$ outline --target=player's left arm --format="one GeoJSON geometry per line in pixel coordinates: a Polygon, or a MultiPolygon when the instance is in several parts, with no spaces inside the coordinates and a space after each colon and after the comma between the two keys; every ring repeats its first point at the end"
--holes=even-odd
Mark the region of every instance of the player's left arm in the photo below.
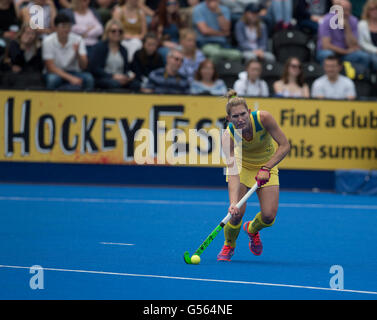
{"type": "Polygon", "coordinates": [[[266,111],[260,111],[260,118],[262,123],[266,130],[270,133],[271,137],[275,140],[278,145],[278,147],[276,151],[269,161],[265,165],[266,167],[271,168],[275,166],[284,159],[284,158],[288,153],[290,149],[290,145],[288,140],[276,121],[270,113],[266,111]]]}

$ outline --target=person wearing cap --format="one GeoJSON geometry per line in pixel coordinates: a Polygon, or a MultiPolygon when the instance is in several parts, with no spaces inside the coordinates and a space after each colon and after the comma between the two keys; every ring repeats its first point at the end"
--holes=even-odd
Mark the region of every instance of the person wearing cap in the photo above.
{"type": "Polygon", "coordinates": [[[268,31],[266,26],[259,16],[261,9],[261,5],[254,3],[249,3],[246,7],[242,16],[235,25],[235,36],[237,41],[238,47],[241,51],[245,60],[256,59],[261,61],[274,62],[275,58],[273,54],[267,51],[268,39],[268,31]]]}

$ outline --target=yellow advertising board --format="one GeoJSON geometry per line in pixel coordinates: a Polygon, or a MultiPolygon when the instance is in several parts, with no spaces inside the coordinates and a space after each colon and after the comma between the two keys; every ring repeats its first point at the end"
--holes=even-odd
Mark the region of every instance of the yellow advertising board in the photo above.
{"type": "MultiPolygon", "coordinates": [[[[14,91],[0,91],[0,161],[52,162],[57,163],[150,164],[202,166],[222,166],[220,139],[226,115],[225,110],[226,99],[218,97],[146,95],[14,91]]],[[[377,103],[316,100],[286,99],[247,98],[251,110],[258,104],[260,110],[267,110],[272,114],[291,142],[291,152],[279,167],[293,169],[345,169],[350,168],[377,169],[377,103]]]]}

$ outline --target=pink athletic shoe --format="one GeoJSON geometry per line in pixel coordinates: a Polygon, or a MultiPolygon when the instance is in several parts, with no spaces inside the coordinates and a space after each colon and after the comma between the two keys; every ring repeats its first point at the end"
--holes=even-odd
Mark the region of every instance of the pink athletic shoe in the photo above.
{"type": "Polygon", "coordinates": [[[232,256],[234,255],[234,249],[236,249],[231,247],[231,246],[224,245],[222,249],[218,255],[217,258],[218,261],[230,261],[232,256]]]}
{"type": "Polygon", "coordinates": [[[248,227],[251,222],[252,221],[249,221],[244,223],[243,228],[249,237],[250,241],[249,242],[249,246],[250,250],[254,255],[258,256],[262,254],[263,248],[262,241],[261,243],[259,232],[257,232],[253,234],[248,232],[248,227]]]}

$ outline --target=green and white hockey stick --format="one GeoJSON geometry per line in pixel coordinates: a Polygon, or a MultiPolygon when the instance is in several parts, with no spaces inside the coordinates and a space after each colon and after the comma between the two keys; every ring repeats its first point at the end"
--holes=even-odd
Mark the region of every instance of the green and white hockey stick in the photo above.
{"type": "MultiPolygon", "coordinates": [[[[216,237],[218,234],[228,222],[231,218],[231,215],[228,211],[228,213],[225,217],[220,223],[209,235],[203,242],[195,252],[194,255],[196,255],[200,256],[209,245],[216,237]]],[[[256,182],[254,185],[244,196],[237,204],[235,207],[240,208],[256,190],[258,186],[256,182]]],[[[191,264],[191,257],[188,251],[187,250],[184,254],[184,260],[187,264],[191,264]]]]}

